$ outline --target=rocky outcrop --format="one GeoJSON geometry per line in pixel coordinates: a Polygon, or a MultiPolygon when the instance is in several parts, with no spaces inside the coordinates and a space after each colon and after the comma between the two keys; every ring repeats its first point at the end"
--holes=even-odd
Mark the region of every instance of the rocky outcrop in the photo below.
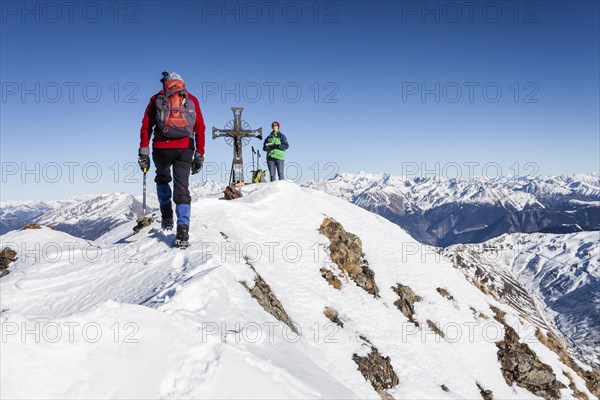
{"type": "MultiPolygon", "coordinates": [[[[600,398],[600,372],[594,369],[586,370],[581,367],[568,352],[566,344],[556,335],[549,330],[547,336],[538,328],[535,333],[536,338],[543,344],[558,355],[560,361],[571,368],[584,380],[589,391],[596,397],[600,398]]],[[[568,377],[571,382],[570,388],[572,389],[575,397],[581,398],[580,392],[576,388],[572,379],[567,373],[563,373],[568,377]]]]}
{"type": "Polygon", "coordinates": [[[491,306],[495,314],[495,319],[503,325],[505,332],[504,339],[496,344],[498,351],[498,360],[500,361],[502,373],[507,384],[511,385],[515,383],[519,386],[526,389],[535,395],[548,399],[560,397],[560,389],[565,388],[565,385],[558,381],[552,369],[549,365],[542,363],[535,352],[526,344],[519,342],[520,338],[516,331],[506,323],[504,319],[505,313],[495,307],[491,306]]]}
{"type": "Polygon", "coordinates": [[[363,337],[361,337],[371,349],[370,353],[366,356],[363,357],[353,354],[353,359],[362,375],[368,380],[383,400],[393,399],[393,397],[387,393],[387,389],[390,389],[399,384],[399,379],[393,368],[389,357],[384,357],[379,353],[378,349],[369,342],[363,337]]]}
{"type": "Polygon", "coordinates": [[[337,310],[336,310],[332,307],[327,306],[329,307],[325,307],[324,311],[324,315],[331,321],[339,326],[343,328],[344,324],[343,323],[340,319],[337,310]]]}
{"type": "Polygon", "coordinates": [[[320,271],[322,276],[328,283],[330,285],[339,290],[341,288],[342,284],[340,280],[334,273],[334,272],[324,267],[320,269],[320,271]]]}
{"type": "Polygon", "coordinates": [[[375,297],[379,297],[379,290],[374,279],[375,273],[370,268],[362,250],[362,242],[358,236],[346,231],[341,224],[332,218],[325,218],[322,223],[319,229],[320,233],[327,237],[330,241],[329,247],[331,260],[341,269],[360,287],[375,297]]]}
{"type": "Polygon", "coordinates": [[[434,332],[438,335],[443,338],[445,338],[445,335],[442,330],[440,330],[436,324],[430,320],[427,320],[427,325],[430,330],[434,332]]]}
{"type": "Polygon", "coordinates": [[[34,229],[41,229],[42,227],[41,225],[31,222],[30,222],[21,228],[21,230],[34,229]]]}
{"type": "Polygon", "coordinates": [[[228,186],[227,186],[224,191],[224,198],[227,200],[232,200],[238,198],[243,197],[243,195],[241,191],[233,184],[232,184],[228,186]]]}
{"type": "Polygon", "coordinates": [[[479,383],[477,383],[477,386],[480,391],[480,395],[482,396],[483,400],[493,400],[493,391],[484,389],[482,385],[479,383]]]}
{"type": "Polygon", "coordinates": [[[6,246],[0,253],[0,278],[4,276],[9,274],[8,268],[11,263],[17,260],[16,251],[6,246]]]}
{"type": "Polygon", "coordinates": [[[414,319],[414,304],[422,300],[420,296],[416,295],[414,291],[408,286],[397,284],[397,287],[392,287],[392,289],[400,298],[393,303],[409,320],[417,326],[420,324],[414,319]]]}
{"type": "Polygon", "coordinates": [[[295,327],[293,322],[285,310],[282,304],[272,291],[270,286],[265,281],[257,272],[251,264],[247,263],[255,275],[253,287],[248,286],[247,282],[240,282],[242,285],[259,304],[264,310],[273,316],[273,317],[287,325],[294,333],[299,334],[299,330],[295,327]]]}
{"type": "Polygon", "coordinates": [[[152,217],[140,216],[142,217],[137,218],[136,222],[137,222],[136,226],[133,228],[134,234],[138,233],[144,228],[151,225],[154,221],[154,218],[152,217]]]}
{"type": "Polygon", "coordinates": [[[443,297],[447,298],[449,300],[454,300],[453,296],[451,296],[447,289],[438,287],[437,289],[436,289],[439,294],[443,297]]]}
{"type": "Polygon", "coordinates": [[[578,399],[581,400],[589,400],[589,398],[586,393],[582,392],[577,388],[575,383],[571,374],[566,371],[563,370],[563,374],[569,381],[569,387],[572,391],[573,395],[573,397],[578,399]]]}
{"type": "Polygon", "coordinates": [[[474,319],[489,319],[489,317],[482,312],[480,311],[478,311],[473,307],[471,305],[470,310],[472,311],[474,319]]]}

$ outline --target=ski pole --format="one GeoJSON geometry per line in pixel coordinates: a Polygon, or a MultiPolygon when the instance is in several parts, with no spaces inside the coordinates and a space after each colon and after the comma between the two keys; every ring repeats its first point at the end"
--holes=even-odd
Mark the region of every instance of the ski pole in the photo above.
{"type": "Polygon", "coordinates": [[[143,213],[144,217],[146,213],[146,180],[147,170],[145,167],[143,170],[143,213]]]}

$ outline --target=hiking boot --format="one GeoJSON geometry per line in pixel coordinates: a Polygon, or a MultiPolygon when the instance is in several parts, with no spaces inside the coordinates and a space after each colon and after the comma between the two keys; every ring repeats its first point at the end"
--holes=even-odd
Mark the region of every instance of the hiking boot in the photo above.
{"type": "Polygon", "coordinates": [[[161,213],[161,228],[164,230],[172,230],[174,225],[173,214],[173,210],[171,205],[165,205],[160,207],[161,213]]]}
{"type": "Polygon", "coordinates": [[[173,244],[174,247],[182,248],[183,249],[188,247],[189,245],[189,226],[184,224],[178,224],[177,227],[177,231],[176,238],[173,244]]]}

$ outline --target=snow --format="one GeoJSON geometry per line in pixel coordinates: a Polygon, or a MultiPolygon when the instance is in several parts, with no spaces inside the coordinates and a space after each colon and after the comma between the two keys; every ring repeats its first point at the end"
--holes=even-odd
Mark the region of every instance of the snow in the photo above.
{"type": "MultiPolygon", "coordinates": [[[[483,294],[433,248],[419,244],[397,226],[342,199],[285,181],[243,187],[244,197],[230,202],[211,196],[196,199],[192,204],[191,247],[183,251],[170,248],[174,233],[149,233],[150,227],[132,236],[133,222],[126,222],[91,242],[51,229],[12,231],[0,237],[1,244],[16,247],[19,258],[10,268],[11,273],[0,280],[0,321],[2,325],[0,398],[344,398],[378,398],[372,386],[363,378],[352,359],[352,354],[366,355],[369,349],[359,335],[366,337],[384,356],[389,356],[401,383],[389,391],[395,398],[480,398],[477,382],[500,398],[535,398],[527,390],[506,384],[500,370],[495,343],[501,324],[474,316],[471,307],[491,317],[490,304],[502,309],[520,333],[529,329],[515,310],[483,294]],[[361,238],[364,252],[382,297],[375,298],[344,277],[341,290],[334,290],[321,276],[320,267],[336,268],[327,259],[328,240],[317,231],[325,216],[330,216],[361,238]],[[299,336],[262,309],[239,282],[252,286],[254,277],[248,261],[267,282],[301,332],[299,336]],[[415,316],[422,328],[417,330],[394,306],[397,296],[390,288],[398,283],[410,286],[423,300],[415,304],[415,316]],[[335,307],[344,323],[343,329],[331,323],[322,313],[325,306],[335,307]],[[439,324],[447,333],[446,341],[425,328],[427,319],[439,324]],[[440,296],[435,289],[443,286],[454,298],[453,302],[440,296]],[[442,383],[452,390],[447,393],[441,390],[442,383]]],[[[569,385],[561,370],[571,370],[534,339],[529,337],[542,360],[552,366],[558,379],[569,385]]],[[[593,397],[578,379],[577,388],[593,397]]],[[[563,397],[571,397],[570,389],[562,390],[563,397]]]]}
{"type": "MultiPolygon", "coordinates": [[[[6,201],[0,203],[0,234],[16,229],[20,229],[27,223],[31,222],[54,227],[78,237],[89,239],[95,239],[119,225],[136,219],[142,212],[142,195],[133,195],[121,192],[96,195],[84,195],[65,200],[45,201],[6,201]]],[[[193,199],[220,196],[224,188],[223,184],[209,180],[203,182],[193,181],[190,185],[190,192],[193,199]]],[[[159,205],[153,183],[149,183],[147,197],[147,214],[158,211],[159,205]]]]}
{"type": "Polygon", "coordinates": [[[590,361],[600,366],[600,338],[598,334],[600,327],[600,304],[596,299],[600,298],[600,231],[564,234],[523,233],[506,234],[481,244],[459,245],[481,254],[487,253],[487,259],[494,262],[498,267],[503,268],[513,276],[530,292],[538,297],[542,306],[542,311],[573,345],[590,361]]]}
{"type": "Polygon", "coordinates": [[[518,233],[506,234],[479,244],[460,244],[447,249],[447,253],[455,253],[472,260],[482,269],[489,272],[500,271],[521,284],[537,301],[537,310],[546,322],[560,331],[574,349],[585,359],[596,365],[600,365],[600,339],[597,334],[600,329],[600,304],[597,300],[600,296],[600,232],[592,231],[563,234],[537,233],[518,233]]]}
{"type": "Polygon", "coordinates": [[[394,176],[387,174],[371,174],[362,172],[357,174],[342,173],[329,180],[321,181],[307,181],[304,186],[311,187],[352,201],[356,198],[381,191],[398,196],[422,210],[427,210],[449,203],[478,204],[500,204],[511,209],[522,210],[527,207],[541,207],[549,203],[574,201],[580,204],[597,205],[600,198],[600,174],[595,173],[548,177],[531,176],[525,177],[498,177],[494,178],[476,177],[466,180],[449,179],[438,177],[427,178],[394,176]]]}

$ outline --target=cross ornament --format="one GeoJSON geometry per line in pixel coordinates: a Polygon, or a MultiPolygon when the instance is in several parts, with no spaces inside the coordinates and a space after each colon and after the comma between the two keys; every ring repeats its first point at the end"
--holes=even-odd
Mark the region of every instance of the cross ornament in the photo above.
{"type": "Polygon", "coordinates": [[[257,138],[262,141],[262,127],[257,129],[250,129],[247,123],[241,119],[244,108],[240,107],[232,107],[231,109],[234,115],[233,126],[227,126],[231,125],[231,121],[226,125],[225,129],[212,128],[212,134],[213,140],[220,137],[223,137],[232,139],[233,149],[233,157],[232,168],[230,176],[230,184],[243,185],[244,178],[243,175],[243,162],[242,153],[243,139],[248,138],[257,138]],[[243,127],[247,124],[247,128],[243,127]]]}

